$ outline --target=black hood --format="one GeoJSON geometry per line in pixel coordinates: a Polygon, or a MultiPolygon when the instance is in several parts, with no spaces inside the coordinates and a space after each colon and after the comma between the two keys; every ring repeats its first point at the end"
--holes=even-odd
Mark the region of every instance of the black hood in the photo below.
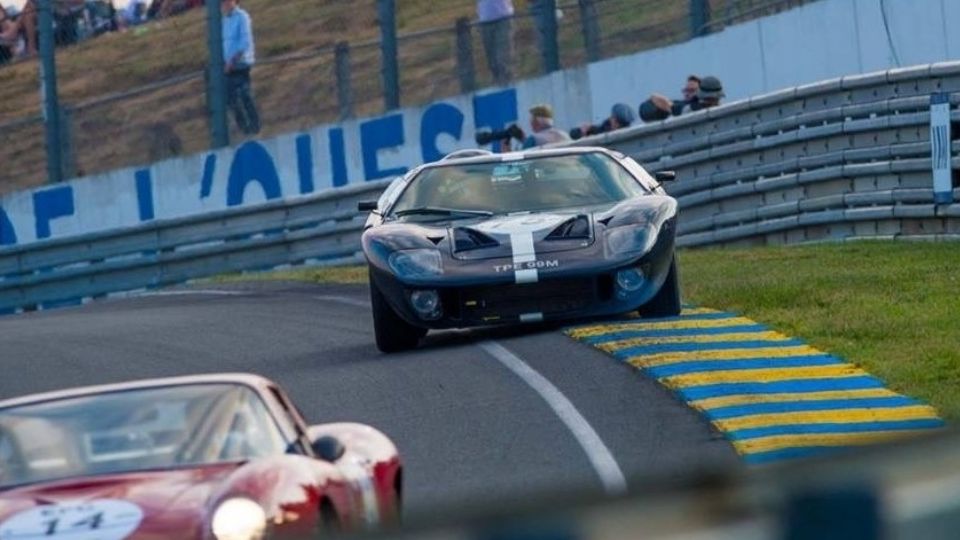
{"type": "Polygon", "coordinates": [[[445,219],[433,221],[391,220],[366,231],[363,237],[366,253],[385,258],[388,253],[397,250],[431,248],[438,249],[447,256],[464,262],[500,258],[522,258],[527,252],[539,254],[555,253],[590,248],[603,234],[604,229],[631,224],[660,223],[676,214],[676,202],[668,197],[651,195],[628,199],[617,204],[536,212],[509,214],[463,219],[445,219]]]}
{"type": "Polygon", "coordinates": [[[451,224],[448,230],[452,257],[462,260],[475,260],[515,256],[515,248],[526,244],[538,253],[550,253],[585,248],[595,241],[593,217],[591,213],[563,211],[495,216],[481,221],[468,224],[456,223],[451,224]]]}

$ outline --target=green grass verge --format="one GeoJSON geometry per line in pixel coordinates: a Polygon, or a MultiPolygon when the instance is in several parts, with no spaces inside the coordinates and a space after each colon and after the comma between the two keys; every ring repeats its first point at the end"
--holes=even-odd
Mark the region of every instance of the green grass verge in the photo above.
{"type": "Polygon", "coordinates": [[[228,283],[258,281],[295,281],[325,284],[367,284],[367,270],[365,266],[339,266],[337,267],[312,267],[264,272],[257,272],[229,274],[213,277],[209,281],[215,283],[228,283]]]}
{"type": "MultiPolygon", "coordinates": [[[[685,301],[742,314],[858,365],[884,380],[891,389],[923,400],[936,407],[947,421],[960,419],[960,243],[862,242],[858,243],[770,248],[689,250],[680,252],[680,270],[685,301]]],[[[303,269],[222,277],[218,280],[280,279],[326,283],[366,283],[366,269],[359,267],[303,269]]]]}
{"type": "Polygon", "coordinates": [[[858,365],[884,380],[891,389],[923,400],[936,407],[947,421],[960,418],[960,243],[861,242],[845,244],[744,249],[684,251],[679,257],[685,300],[698,304],[740,313],[858,365]]]}

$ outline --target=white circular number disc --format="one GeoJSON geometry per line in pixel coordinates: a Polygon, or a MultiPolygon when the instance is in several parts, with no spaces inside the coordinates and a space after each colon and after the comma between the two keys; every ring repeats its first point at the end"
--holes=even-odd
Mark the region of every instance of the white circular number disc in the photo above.
{"type": "Polygon", "coordinates": [[[144,518],[142,508],[126,501],[106,499],[38,506],[14,515],[0,524],[0,540],[42,539],[71,540],[123,540],[135,531],[144,518]]]}

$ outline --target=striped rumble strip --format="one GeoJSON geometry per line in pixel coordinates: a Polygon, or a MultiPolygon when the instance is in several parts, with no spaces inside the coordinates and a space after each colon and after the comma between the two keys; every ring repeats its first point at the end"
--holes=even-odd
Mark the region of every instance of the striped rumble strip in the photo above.
{"type": "Polygon", "coordinates": [[[840,448],[883,442],[942,428],[944,424],[933,408],[885,388],[881,381],[857,367],[744,317],[705,308],[686,308],[679,317],[663,319],[636,319],[568,328],[565,333],[638,368],[675,392],[689,405],[703,412],[715,427],[724,433],[748,463],[758,464],[825,453],[840,448]]]}

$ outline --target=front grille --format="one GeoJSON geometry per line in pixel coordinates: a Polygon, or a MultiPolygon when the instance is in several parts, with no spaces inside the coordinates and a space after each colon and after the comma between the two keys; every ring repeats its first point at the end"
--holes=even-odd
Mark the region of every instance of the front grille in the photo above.
{"type": "Polygon", "coordinates": [[[528,284],[511,284],[492,286],[465,288],[459,291],[459,311],[462,319],[486,322],[514,319],[522,314],[539,313],[549,316],[579,311],[598,301],[603,295],[597,279],[591,278],[557,279],[528,284]]]}

